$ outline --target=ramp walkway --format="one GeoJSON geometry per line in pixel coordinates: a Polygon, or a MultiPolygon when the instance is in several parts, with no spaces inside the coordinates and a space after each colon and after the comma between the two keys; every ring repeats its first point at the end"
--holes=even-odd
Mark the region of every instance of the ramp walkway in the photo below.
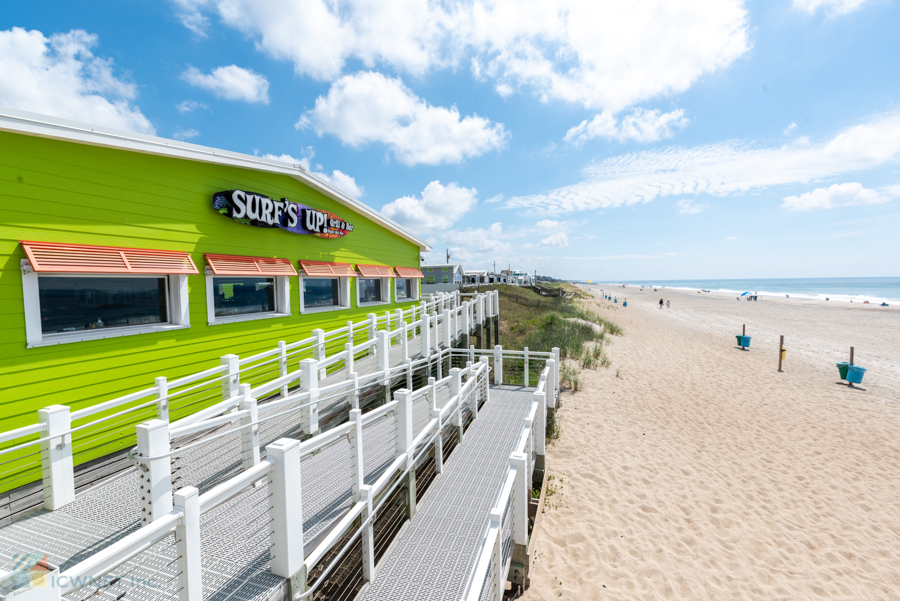
{"type": "Polygon", "coordinates": [[[515,451],[524,420],[532,404],[535,387],[491,386],[489,402],[484,405],[477,419],[465,434],[465,443],[445,464],[443,472],[430,489],[421,506],[363,596],[363,601],[457,601],[463,598],[468,577],[479,550],[489,513],[496,500],[509,464],[509,455],[515,451]]]}

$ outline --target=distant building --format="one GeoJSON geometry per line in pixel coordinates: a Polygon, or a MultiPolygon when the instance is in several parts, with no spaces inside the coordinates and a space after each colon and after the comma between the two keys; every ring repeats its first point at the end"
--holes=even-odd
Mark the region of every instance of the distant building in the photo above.
{"type": "Polygon", "coordinates": [[[427,294],[439,292],[449,292],[458,290],[463,286],[465,274],[460,264],[451,264],[429,264],[420,266],[424,277],[422,285],[422,293],[427,294]]]}
{"type": "Polygon", "coordinates": [[[489,284],[491,283],[490,275],[487,270],[476,270],[472,271],[464,271],[464,284],[467,286],[477,286],[489,284]]]}
{"type": "Polygon", "coordinates": [[[514,270],[502,270],[500,275],[501,279],[500,283],[517,286],[531,286],[535,284],[534,276],[525,272],[514,270]]]}

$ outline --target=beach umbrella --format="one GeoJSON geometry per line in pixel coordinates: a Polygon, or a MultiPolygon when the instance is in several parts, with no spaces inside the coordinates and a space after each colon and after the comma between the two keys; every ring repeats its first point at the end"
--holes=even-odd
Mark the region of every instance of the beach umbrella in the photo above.
{"type": "Polygon", "coordinates": [[[751,293],[749,292],[745,292],[741,294],[741,296],[745,296],[751,293]]]}

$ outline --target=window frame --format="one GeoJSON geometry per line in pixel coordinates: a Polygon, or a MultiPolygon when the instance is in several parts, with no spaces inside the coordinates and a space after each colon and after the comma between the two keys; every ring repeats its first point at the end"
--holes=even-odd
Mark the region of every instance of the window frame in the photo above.
{"type": "Polygon", "coordinates": [[[299,290],[300,315],[318,313],[346,310],[351,308],[350,297],[350,277],[337,277],[327,278],[304,276],[300,276],[298,288],[299,290]],[[304,279],[339,279],[338,287],[339,299],[340,304],[336,306],[314,307],[306,308],[304,305],[304,279]]]}
{"type": "Polygon", "coordinates": [[[173,274],[75,273],[65,272],[40,274],[34,271],[29,259],[22,259],[20,265],[22,274],[26,335],[26,348],[33,348],[86,341],[184,329],[190,328],[190,322],[187,274],[173,274]],[[42,330],[39,283],[39,277],[51,278],[58,277],[166,279],[166,307],[169,321],[165,323],[115,327],[63,333],[44,334],[42,330]]]}
{"type": "Polygon", "coordinates": [[[420,297],[418,281],[422,278],[401,278],[397,277],[393,285],[394,295],[394,299],[396,303],[411,302],[415,302],[419,300],[420,297]],[[411,288],[413,292],[412,296],[403,299],[399,299],[396,294],[396,281],[400,280],[410,280],[411,288]]]}
{"type": "Polygon", "coordinates": [[[290,300],[290,276],[263,276],[241,275],[237,276],[225,275],[214,275],[208,264],[205,268],[207,313],[208,325],[212,326],[265,319],[291,317],[290,300]],[[252,277],[271,278],[275,279],[275,311],[271,312],[250,313],[230,316],[217,317],[215,313],[214,292],[214,278],[250,278],[252,277]]]}
{"type": "Polygon", "coordinates": [[[359,276],[356,277],[356,307],[362,307],[379,306],[392,304],[392,300],[393,277],[368,278],[359,276]],[[361,291],[360,281],[369,279],[381,280],[382,301],[372,301],[364,302],[360,300],[360,289],[361,291]]]}
{"type": "Polygon", "coordinates": [[[435,283],[435,276],[426,276],[426,280],[425,284],[428,285],[434,285],[435,283]]]}

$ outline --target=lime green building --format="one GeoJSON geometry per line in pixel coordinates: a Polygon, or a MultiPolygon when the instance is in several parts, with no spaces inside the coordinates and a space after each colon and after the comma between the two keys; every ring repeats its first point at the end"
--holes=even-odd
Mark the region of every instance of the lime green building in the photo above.
{"type": "MultiPolygon", "coordinates": [[[[57,404],[77,409],[151,385],[155,376],[177,377],[207,369],[227,354],[250,355],[276,346],[278,341],[303,339],[315,329],[331,330],[420,300],[420,252],[430,250],[428,244],[369,207],[330,186],[302,167],[177,141],[108,129],[7,109],[0,109],[0,365],[0,433],[34,422],[37,409],[57,404]]],[[[0,492],[23,484],[0,476],[0,492]]]]}

